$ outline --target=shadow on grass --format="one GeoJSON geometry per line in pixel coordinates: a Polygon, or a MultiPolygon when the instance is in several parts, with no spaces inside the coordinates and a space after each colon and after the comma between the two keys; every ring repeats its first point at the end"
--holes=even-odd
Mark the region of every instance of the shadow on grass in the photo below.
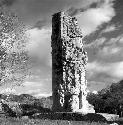
{"type": "Polygon", "coordinates": [[[99,114],[91,113],[84,115],[76,113],[55,113],[57,112],[53,113],[55,112],[52,112],[48,113],[44,113],[36,114],[30,117],[31,118],[38,119],[36,118],[40,119],[44,119],[55,120],[62,120],[77,121],[83,121],[98,122],[107,122],[106,118],[99,114]]]}

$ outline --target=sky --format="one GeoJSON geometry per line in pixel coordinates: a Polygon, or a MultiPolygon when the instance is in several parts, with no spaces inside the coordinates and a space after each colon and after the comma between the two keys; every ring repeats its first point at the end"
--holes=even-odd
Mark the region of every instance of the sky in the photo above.
{"type": "MultiPolygon", "coordinates": [[[[91,91],[98,91],[104,88],[114,82],[117,82],[123,79],[123,54],[122,56],[123,48],[123,0],[0,0],[0,7],[4,6],[7,11],[14,12],[25,25],[29,29],[25,32],[29,35],[29,42],[27,48],[30,53],[34,57],[37,62],[35,66],[32,71],[32,75],[23,83],[23,87],[17,87],[12,91],[18,94],[26,93],[35,96],[47,96],[51,95],[52,91],[52,66],[51,61],[52,63],[51,56],[51,25],[52,15],[60,11],[67,11],[71,16],[75,16],[78,20],[78,23],[82,31],[83,35],[84,48],[88,54],[88,60],[86,76],[88,81],[88,89],[91,91]]],[[[11,90],[9,88],[1,87],[0,89],[3,91],[11,90]]]]}

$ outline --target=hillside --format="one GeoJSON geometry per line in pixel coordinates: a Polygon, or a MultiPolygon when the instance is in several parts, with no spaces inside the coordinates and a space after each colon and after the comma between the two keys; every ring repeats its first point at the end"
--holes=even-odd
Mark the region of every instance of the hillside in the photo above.
{"type": "MultiPolygon", "coordinates": [[[[121,116],[123,116],[123,80],[122,80],[117,83],[112,83],[112,85],[105,88],[98,92],[98,94],[90,93],[88,94],[87,99],[91,105],[92,104],[94,107],[96,112],[99,113],[104,113],[117,114],[121,116]]],[[[51,109],[53,101],[52,100],[52,96],[45,98],[47,97],[43,97],[39,99],[30,95],[26,94],[16,95],[12,95],[14,94],[8,95],[10,96],[0,94],[0,99],[3,99],[8,101],[9,102],[15,102],[20,103],[20,104],[25,106],[28,107],[27,110],[32,108],[37,110],[37,107],[41,112],[42,108],[44,108],[51,109]]]]}
{"type": "Polygon", "coordinates": [[[7,100],[11,102],[12,101],[13,102],[17,102],[23,104],[29,104],[38,106],[42,106],[42,107],[51,109],[52,103],[52,99],[51,98],[53,97],[46,97],[48,98],[43,97],[39,99],[28,94],[24,94],[18,95],[11,94],[8,96],[4,94],[0,94],[0,99],[2,99],[7,100]]]}
{"type": "Polygon", "coordinates": [[[47,98],[44,98],[38,99],[32,96],[27,94],[15,95],[11,94],[9,95],[1,94],[0,97],[0,110],[1,110],[0,112],[6,115],[7,116],[15,117],[26,116],[24,115],[29,116],[31,116],[36,113],[46,112],[50,112],[51,110],[50,111],[52,104],[51,97],[47,98]]]}
{"type": "Polygon", "coordinates": [[[88,101],[93,105],[94,105],[96,112],[101,112],[110,113],[117,114],[121,116],[123,116],[123,80],[122,80],[117,83],[112,83],[111,86],[106,87],[108,88],[103,89],[96,94],[90,93],[87,98],[88,98],[88,101]]]}

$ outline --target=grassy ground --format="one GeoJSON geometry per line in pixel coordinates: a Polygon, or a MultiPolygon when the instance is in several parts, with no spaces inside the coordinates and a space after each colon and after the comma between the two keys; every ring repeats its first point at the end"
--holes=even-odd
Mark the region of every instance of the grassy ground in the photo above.
{"type": "Polygon", "coordinates": [[[78,121],[74,121],[60,120],[43,120],[35,119],[37,120],[33,119],[23,118],[24,119],[14,118],[8,118],[0,117],[0,125],[110,125],[106,123],[92,122],[91,124],[90,122],[78,121]]]}

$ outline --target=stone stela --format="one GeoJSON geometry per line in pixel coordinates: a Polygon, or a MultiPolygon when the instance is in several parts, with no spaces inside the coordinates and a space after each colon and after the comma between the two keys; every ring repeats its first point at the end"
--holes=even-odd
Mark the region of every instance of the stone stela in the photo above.
{"type": "Polygon", "coordinates": [[[51,39],[52,39],[51,43],[52,49],[52,83],[53,101],[53,105],[52,110],[56,112],[70,112],[91,113],[95,113],[95,112],[92,105],[90,105],[86,99],[87,93],[87,82],[85,74],[86,72],[86,66],[88,58],[87,59],[87,54],[88,53],[83,50],[82,32],[78,26],[77,20],[75,17],[71,17],[67,15],[67,14],[63,12],[59,12],[59,13],[54,14],[52,18],[52,34],[51,39]]]}

